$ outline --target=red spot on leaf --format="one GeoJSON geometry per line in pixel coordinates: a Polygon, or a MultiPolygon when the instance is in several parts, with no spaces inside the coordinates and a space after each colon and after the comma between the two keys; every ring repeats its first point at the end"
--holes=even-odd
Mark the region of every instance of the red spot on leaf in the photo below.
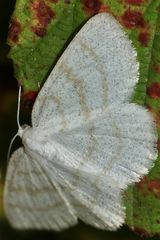
{"type": "Polygon", "coordinates": [[[38,20],[38,24],[36,26],[32,26],[32,29],[35,34],[40,37],[42,37],[46,34],[46,30],[45,30],[52,19],[55,15],[55,14],[51,8],[44,2],[46,1],[41,0],[40,1],[36,1],[33,5],[32,3],[32,8],[36,19],[38,20]]]}
{"type": "Polygon", "coordinates": [[[140,33],[139,34],[138,39],[142,46],[147,47],[148,43],[150,39],[150,34],[147,32],[142,32],[140,33]]]}
{"type": "Polygon", "coordinates": [[[126,3],[132,5],[138,5],[138,6],[144,3],[144,0],[125,0],[126,3]]]}
{"type": "Polygon", "coordinates": [[[37,95],[37,92],[35,91],[31,91],[25,94],[22,94],[22,99],[33,100],[34,101],[37,95]]]}
{"type": "Polygon", "coordinates": [[[32,107],[36,98],[38,93],[35,91],[31,91],[25,94],[23,92],[22,97],[22,103],[23,107],[28,108],[28,109],[32,107]]]}
{"type": "Polygon", "coordinates": [[[32,5],[32,7],[35,12],[36,17],[41,25],[45,27],[47,27],[47,26],[50,22],[54,16],[55,15],[52,9],[42,0],[39,1],[32,5]]]}
{"type": "Polygon", "coordinates": [[[160,153],[160,139],[158,139],[157,144],[157,148],[160,153]]]}
{"type": "Polygon", "coordinates": [[[159,99],[160,97],[160,83],[156,82],[154,83],[149,86],[148,85],[147,91],[147,95],[152,98],[155,99],[159,99]]]}
{"type": "Polygon", "coordinates": [[[38,26],[34,26],[36,27],[32,27],[33,32],[38,36],[41,37],[45,36],[47,32],[46,28],[38,26]]]}
{"type": "Polygon", "coordinates": [[[152,192],[152,194],[153,192],[156,197],[160,197],[160,181],[156,180],[150,180],[148,183],[148,190],[152,192]]]}
{"type": "Polygon", "coordinates": [[[122,24],[126,27],[129,28],[141,27],[145,27],[145,22],[141,12],[134,10],[127,9],[121,17],[122,24]]]}
{"type": "Polygon", "coordinates": [[[145,189],[148,182],[148,179],[145,177],[143,177],[140,182],[136,183],[136,185],[140,190],[144,190],[145,189]]]}
{"type": "Polygon", "coordinates": [[[141,228],[135,227],[134,230],[135,233],[139,235],[141,236],[139,237],[150,237],[150,234],[145,230],[141,228]]]}
{"type": "Polygon", "coordinates": [[[108,6],[104,4],[101,4],[101,6],[99,10],[99,12],[110,12],[110,10],[108,6]]]}
{"type": "Polygon", "coordinates": [[[154,67],[155,72],[158,74],[160,74],[160,64],[156,64],[154,67]]]}
{"type": "Polygon", "coordinates": [[[155,195],[153,196],[160,198],[160,181],[158,180],[150,180],[146,178],[148,177],[144,177],[140,182],[135,185],[140,189],[140,191],[145,193],[146,190],[152,193],[153,194],[155,195]]]}
{"type": "Polygon", "coordinates": [[[82,4],[83,4],[83,8],[87,14],[92,15],[98,13],[100,11],[101,5],[102,4],[100,0],[81,0],[82,4]]]}
{"type": "Polygon", "coordinates": [[[71,3],[70,0],[64,0],[64,3],[69,4],[71,3]]]}
{"type": "Polygon", "coordinates": [[[21,33],[22,29],[21,30],[21,25],[16,19],[12,19],[10,23],[8,37],[12,42],[17,43],[19,39],[19,34],[21,33]]]}
{"type": "Polygon", "coordinates": [[[154,112],[154,116],[158,129],[160,126],[160,111],[159,111],[155,113],[154,112]]]}

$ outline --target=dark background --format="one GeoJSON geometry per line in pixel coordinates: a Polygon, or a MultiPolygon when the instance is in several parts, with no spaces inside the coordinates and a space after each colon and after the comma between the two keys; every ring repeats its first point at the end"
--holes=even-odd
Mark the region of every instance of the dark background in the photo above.
{"type": "MultiPolygon", "coordinates": [[[[1,194],[3,190],[5,175],[7,164],[7,152],[10,141],[14,134],[16,133],[17,129],[16,119],[17,103],[18,85],[16,80],[13,75],[13,70],[12,61],[7,58],[7,55],[9,51],[9,46],[7,46],[6,41],[9,23],[9,20],[14,8],[15,0],[0,0],[0,150],[0,174],[1,172],[0,195],[0,240],[23,240],[42,239],[73,240],[71,239],[84,240],[126,240],[136,240],[141,238],[131,231],[126,227],[123,228],[115,232],[110,232],[97,230],[93,228],[82,223],[75,227],[69,229],[60,233],[39,231],[17,231],[11,228],[8,223],[4,216],[3,211],[2,199],[1,194]]],[[[22,107],[20,114],[21,115],[20,119],[21,123],[29,123],[30,115],[30,111],[22,107]]],[[[16,140],[13,146],[12,151],[20,144],[20,140],[16,140]]],[[[160,238],[147,238],[150,239],[160,239],[160,238]]]]}

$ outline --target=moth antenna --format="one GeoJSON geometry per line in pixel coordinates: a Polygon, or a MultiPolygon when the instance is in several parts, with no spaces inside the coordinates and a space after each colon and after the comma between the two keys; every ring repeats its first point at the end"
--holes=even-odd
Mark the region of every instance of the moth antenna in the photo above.
{"type": "Polygon", "coordinates": [[[21,98],[21,84],[19,87],[18,100],[17,113],[17,121],[18,129],[21,129],[21,127],[19,119],[20,112],[21,98]]]}
{"type": "MultiPolygon", "coordinates": [[[[19,86],[18,98],[17,111],[17,122],[18,130],[22,129],[21,128],[20,121],[19,123],[20,108],[21,93],[21,86],[19,86]]],[[[17,132],[15,136],[14,134],[14,136],[11,140],[8,151],[7,156],[7,164],[9,160],[9,159],[12,146],[14,141],[19,134],[17,132]]]]}
{"type": "Polygon", "coordinates": [[[12,146],[14,141],[18,135],[18,133],[15,135],[14,136],[11,141],[9,147],[7,154],[7,164],[9,161],[9,159],[12,146]]]}

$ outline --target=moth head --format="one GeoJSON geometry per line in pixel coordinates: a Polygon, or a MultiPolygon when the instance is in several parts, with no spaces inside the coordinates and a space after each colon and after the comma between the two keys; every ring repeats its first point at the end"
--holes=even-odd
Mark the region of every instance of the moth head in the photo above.
{"type": "Polygon", "coordinates": [[[29,130],[30,126],[29,126],[25,124],[21,126],[18,130],[18,131],[17,135],[22,138],[23,138],[24,134],[29,130]]]}

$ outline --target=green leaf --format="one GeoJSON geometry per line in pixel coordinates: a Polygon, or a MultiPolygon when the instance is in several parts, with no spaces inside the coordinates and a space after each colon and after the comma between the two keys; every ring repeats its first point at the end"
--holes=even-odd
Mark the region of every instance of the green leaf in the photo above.
{"type": "MultiPolygon", "coordinates": [[[[90,16],[99,12],[107,11],[114,15],[119,21],[125,29],[137,50],[138,56],[138,60],[140,63],[140,77],[133,97],[133,101],[139,104],[149,106],[158,122],[160,114],[159,110],[160,102],[160,85],[152,85],[159,82],[160,70],[160,34],[159,36],[160,25],[159,14],[160,0],[123,0],[119,1],[115,0],[17,0],[14,13],[12,17],[8,40],[11,47],[10,56],[13,60],[16,78],[23,87],[26,93],[32,93],[39,90],[39,88],[45,80],[59,57],[75,34],[90,16]],[[146,95],[146,90],[149,95],[146,95]]],[[[159,169],[159,161],[158,159],[156,165],[148,176],[143,179],[140,183],[133,187],[129,188],[124,197],[126,208],[126,223],[142,235],[148,236],[156,233],[160,233],[160,178],[158,173],[159,169]]],[[[34,95],[30,94],[28,98],[34,95]]]]}
{"type": "Polygon", "coordinates": [[[24,0],[17,0],[14,13],[12,17],[8,39],[11,47],[10,56],[13,59],[15,71],[15,75],[18,81],[23,85],[25,92],[33,91],[37,91],[39,87],[44,81],[60,55],[78,30],[89,17],[94,14],[101,11],[109,11],[120,21],[129,33],[130,37],[133,41],[135,46],[139,52],[139,61],[146,59],[141,68],[141,83],[146,82],[146,77],[148,61],[147,57],[144,55],[150,55],[150,47],[146,47],[141,50],[142,45],[152,45],[150,40],[148,44],[148,39],[153,37],[153,34],[155,26],[155,20],[157,12],[155,14],[155,6],[158,6],[159,0],[152,1],[134,0],[122,0],[124,1],[106,0],[102,1],[98,0],[51,0],[34,0],[30,1],[24,0]],[[126,2],[141,2],[144,4],[134,5],[126,4],[126,2]]]}
{"type": "MultiPolygon", "coordinates": [[[[154,168],[150,171],[149,175],[144,177],[141,182],[134,187],[130,187],[126,194],[127,216],[127,222],[129,226],[130,226],[142,236],[151,236],[156,234],[160,234],[160,155],[159,155],[154,168]]],[[[145,96],[144,102],[148,107],[153,114],[157,123],[158,136],[160,137],[160,14],[158,13],[155,23],[156,27],[154,31],[154,35],[150,52],[149,63],[149,68],[147,71],[147,90],[145,96]]],[[[160,141],[159,139],[157,145],[159,151],[160,149],[160,141]]],[[[155,7],[155,13],[156,11],[156,5],[155,7]]]]}
{"type": "Polygon", "coordinates": [[[26,92],[31,91],[37,91],[42,82],[43,83],[52,67],[54,66],[57,59],[65,47],[67,42],[78,26],[82,23],[85,18],[85,16],[81,8],[79,1],[70,1],[70,4],[64,3],[64,1],[59,1],[56,3],[50,3],[53,1],[32,1],[18,0],[16,6],[15,11],[12,18],[10,31],[9,34],[9,42],[11,46],[10,56],[14,62],[15,71],[15,75],[18,80],[23,86],[26,92]]]}

